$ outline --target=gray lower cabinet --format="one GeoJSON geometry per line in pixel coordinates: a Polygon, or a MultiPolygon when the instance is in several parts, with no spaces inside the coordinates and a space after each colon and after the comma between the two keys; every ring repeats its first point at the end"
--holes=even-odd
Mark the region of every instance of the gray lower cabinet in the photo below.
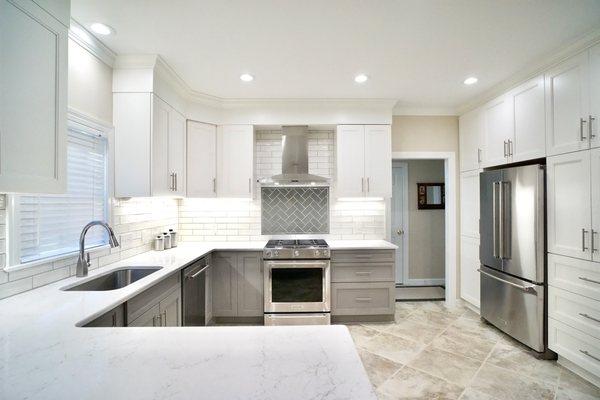
{"type": "Polygon", "coordinates": [[[143,313],[135,320],[128,323],[128,327],[154,327],[159,326],[158,318],[160,313],[160,309],[159,304],[156,304],[151,306],[148,310],[143,313]]]}
{"type": "Polygon", "coordinates": [[[215,252],[212,257],[212,308],[214,317],[258,317],[263,315],[263,270],[261,252],[215,252]]]}
{"type": "Polygon", "coordinates": [[[178,272],[159,282],[138,295],[127,301],[127,326],[135,327],[146,326],[181,326],[182,315],[181,276],[178,272]]]}
{"type": "Polygon", "coordinates": [[[125,326],[125,311],[123,305],[120,305],[115,308],[109,311],[102,315],[85,325],[85,327],[121,327],[125,326]]]}

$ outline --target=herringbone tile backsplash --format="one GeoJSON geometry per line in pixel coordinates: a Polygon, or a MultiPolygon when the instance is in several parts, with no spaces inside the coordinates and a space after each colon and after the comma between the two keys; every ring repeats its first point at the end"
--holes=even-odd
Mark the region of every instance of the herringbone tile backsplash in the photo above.
{"type": "Polygon", "coordinates": [[[291,188],[275,187],[263,187],[261,191],[261,230],[263,235],[284,234],[329,234],[329,189],[325,187],[295,187],[291,188]]]}

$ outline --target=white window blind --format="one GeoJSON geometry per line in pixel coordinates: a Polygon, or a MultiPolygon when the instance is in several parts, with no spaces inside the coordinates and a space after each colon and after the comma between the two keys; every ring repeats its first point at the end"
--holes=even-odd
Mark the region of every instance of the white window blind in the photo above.
{"type": "MultiPolygon", "coordinates": [[[[63,195],[54,195],[36,196],[24,195],[16,196],[14,204],[14,219],[17,243],[11,248],[17,253],[13,259],[21,263],[26,263],[77,251],[79,247],[79,236],[83,227],[92,220],[107,220],[108,214],[107,171],[107,140],[97,132],[76,124],[70,124],[68,134],[67,157],[67,193],[63,195]]],[[[100,246],[108,243],[106,232],[95,227],[86,234],[86,248],[100,246]]]]}

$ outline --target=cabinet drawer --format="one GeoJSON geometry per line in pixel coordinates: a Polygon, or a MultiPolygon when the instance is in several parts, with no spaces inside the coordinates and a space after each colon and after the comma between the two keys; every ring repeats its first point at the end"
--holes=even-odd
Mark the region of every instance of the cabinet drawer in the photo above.
{"type": "Polygon", "coordinates": [[[392,282],[387,283],[383,282],[375,283],[336,283],[332,284],[332,315],[385,315],[394,313],[394,307],[395,297],[394,292],[395,284],[392,282]]]}
{"type": "Polygon", "coordinates": [[[556,287],[600,301],[600,263],[596,263],[588,261],[552,254],[548,254],[548,281],[549,285],[556,287]]]}
{"type": "Polygon", "coordinates": [[[576,328],[590,335],[600,339],[600,302],[595,300],[554,287],[549,287],[548,312],[549,316],[572,327],[576,328]]]}
{"type": "Polygon", "coordinates": [[[600,377],[600,340],[584,333],[563,323],[552,318],[548,318],[549,323],[548,338],[549,348],[565,358],[591,373],[600,377]]]}
{"type": "Polygon", "coordinates": [[[167,277],[138,295],[127,301],[127,321],[133,321],[143,314],[146,311],[168,295],[176,288],[180,288],[181,283],[180,279],[182,275],[178,272],[167,277]]]}
{"type": "Polygon", "coordinates": [[[363,282],[386,281],[394,282],[395,278],[394,273],[394,263],[332,263],[332,282],[363,282]]]}
{"type": "Polygon", "coordinates": [[[338,262],[394,262],[394,258],[395,250],[336,250],[331,252],[331,261],[335,263],[338,262]]]}

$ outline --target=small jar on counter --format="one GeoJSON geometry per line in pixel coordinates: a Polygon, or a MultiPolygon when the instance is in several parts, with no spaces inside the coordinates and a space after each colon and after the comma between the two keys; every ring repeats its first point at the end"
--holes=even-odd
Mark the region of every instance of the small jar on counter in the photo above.
{"type": "Polygon", "coordinates": [[[162,251],[165,249],[164,246],[164,237],[161,235],[159,235],[155,237],[154,242],[154,250],[158,251],[162,251]]]}
{"type": "Polygon", "coordinates": [[[166,250],[171,248],[172,247],[171,242],[171,237],[168,232],[163,232],[164,244],[164,249],[166,250]]]}
{"type": "Polygon", "coordinates": [[[178,236],[177,232],[172,229],[169,229],[169,233],[171,237],[171,246],[172,248],[177,247],[178,237],[178,236]]]}

